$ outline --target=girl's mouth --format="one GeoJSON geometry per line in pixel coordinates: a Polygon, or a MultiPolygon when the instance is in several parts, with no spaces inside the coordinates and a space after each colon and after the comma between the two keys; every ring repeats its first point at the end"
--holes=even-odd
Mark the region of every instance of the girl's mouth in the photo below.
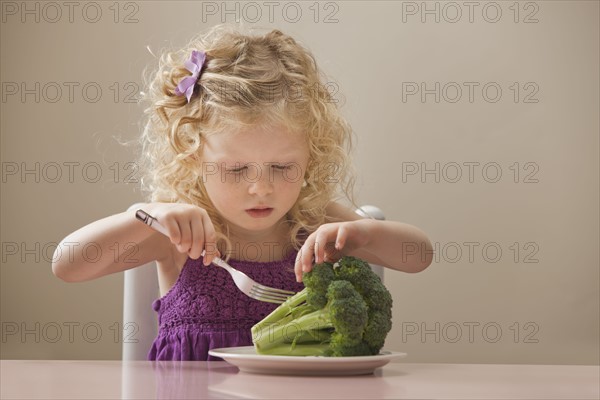
{"type": "Polygon", "coordinates": [[[274,208],[264,208],[260,207],[262,208],[254,208],[245,210],[251,217],[256,218],[263,218],[267,217],[272,213],[273,209],[274,208]]]}

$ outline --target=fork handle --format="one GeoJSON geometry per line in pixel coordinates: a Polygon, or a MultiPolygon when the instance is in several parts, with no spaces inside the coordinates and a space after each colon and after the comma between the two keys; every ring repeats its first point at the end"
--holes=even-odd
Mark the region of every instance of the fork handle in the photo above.
{"type": "MultiPolygon", "coordinates": [[[[138,209],[135,214],[136,218],[157,231],[168,237],[169,235],[167,229],[159,223],[157,219],[146,212],[144,210],[138,209]]],[[[232,269],[225,261],[218,257],[215,257],[212,262],[219,266],[228,270],[232,269]]],[[[203,250],[200,256],[204,257],[206,252],[207,251],[203,250]]]]}
{"type": "Polygon", "coordinates": [[[135,214],[136,218],[152,228],[168,237],[169,235],[167,229],[159,223],[157,219],[141,209],[138,209],[135,214]]]}
{"type": "MultiPolygon", "coordinates": [[[[211,262],[229,271],[231,271],[232,267],[230,266],[223,260],[219,257],[215,256],[211,262]]],[[[206,252],[204,249],[201,254],[202,257],[204,257],[206,252]]]]}

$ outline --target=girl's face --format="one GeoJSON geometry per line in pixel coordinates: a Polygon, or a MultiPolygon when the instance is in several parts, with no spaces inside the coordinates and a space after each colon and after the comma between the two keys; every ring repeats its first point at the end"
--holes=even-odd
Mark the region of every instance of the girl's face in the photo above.
{"type": "Polygon", "coordinates": [[[302,135],[292,134],[284,126],[274,126],[269,129],[259,128],[252,128],[233,133],[222,133],[210,135],[205,139],[202,152],[202,175],[207,192],[216,209],[229,223],[232,233],[252,237],[274,234],[274,229],[295,203],[301,190],[309,157],[308,143],[302,135]]]}

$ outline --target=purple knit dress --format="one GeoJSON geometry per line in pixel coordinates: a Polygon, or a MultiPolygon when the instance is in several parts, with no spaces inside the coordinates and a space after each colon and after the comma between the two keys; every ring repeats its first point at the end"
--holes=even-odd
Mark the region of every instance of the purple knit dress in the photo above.
{"type": "MultiPolygon", "coordinates": [[[[253,345],[250,328],[276,308],[276,304],[257,301],[245,295],[238,289],[227,271],[215,265],[203,266],[201,257],[196,260],[188,258],[175,284],[165,296],[153,302],[153,309],[158,312],[159,331],[148,355],[149,360],[190,360],[201,361],[222,359],[207,355],[209,350],[216,348],[253,345]]],[[[297,252],[293,250],[283,261],[260,262],[229,260],[230,265],[246,274],[259,283],[269,286],[298,292],[303,289],[303,284],[295,281],[294,263],[297,252]]]]}

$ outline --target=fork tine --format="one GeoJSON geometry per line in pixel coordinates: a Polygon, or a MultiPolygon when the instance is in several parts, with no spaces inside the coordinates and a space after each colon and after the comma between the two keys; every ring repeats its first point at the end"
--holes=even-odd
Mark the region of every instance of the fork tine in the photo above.
{"type": "Polygon", "coordinates": [[[252,298],[263,302],[267,302],[271,303],[280,304],[284,303],[286,299],[266,296],[262,294],[258,294],[252,292],[247,294],[248,296],[252,298]]]}
{"type": "Polygon", "coordinates": [[[260,296],[250,295],[249,296],[249,297],[259,301],[264,302],[272,303],[280,305],[280,304],[284,303],[284,301],[265,298],[260,296]]]}
{"type": "Polygon", "coordinates": [[[272,298],[277,298],[284,299],[284,300],[290,297],[290,296],[285,294],[269,291],[271,290],[266,290],[255,285],[255,286],[252,287],[251,291],[254,293],[265,296],[268,296],[272,298]]]}
{"type": "Polygon", "coordinates": [[[266,302],[278,304],[283,304],[285,301],[285,299],[275,298],[266,297],[262,295],[250,294],[252,295],[248,295],[252,298],[263,302],[266,302]]]}
{"type": "Polygon", "coordinates": [[[259,287],[255,285],[249,290],[253,293],[260,295],[268,296],[270,297],[277,298],[286,299],[291,296],[283,294],[269,291],[259,287]]]}
{"type": "Polygon", "coordinates": [[[257,283],[257,284],[253,285],[259,289],[273,293],[281,294],[287,296],[291,296],[297,293],[294,293],[296,292],[274,288],[262,285],[257,283]]]}
{"type": "Polygon", "coordinates": [[[265,291],[255,286],[253,286],[249,291],[248,295],[256,299],[264,301],[271,300],[269,301],[275,302],[282,303],[287,300],[288,296],[267,291],[265,291]]]}

